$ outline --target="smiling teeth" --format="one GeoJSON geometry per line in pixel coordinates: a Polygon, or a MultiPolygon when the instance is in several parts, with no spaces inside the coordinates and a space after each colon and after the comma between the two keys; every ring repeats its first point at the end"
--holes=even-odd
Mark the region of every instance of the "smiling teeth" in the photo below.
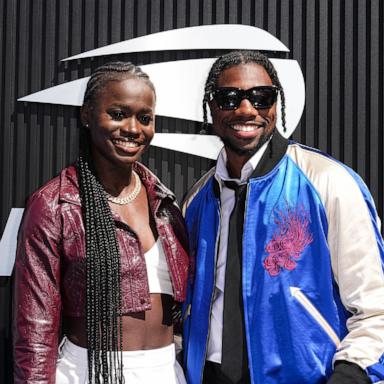
{"type": "Polygon", "coordinates": [[[237,131],[246,132],[250,132],[254,131],[258,128],[260,128],[256,125],[250,125],[234,124],[236,125],[232,125],[232,128],[237,131]]]}
{"type": "Polygon", "coordinates": [[[123,145],[121,146],[130,147],[138,147],[139,145],[138,143],[131,141],[120,139],[115,139],[113,140],[112,140],[114,144],[123,145]]]}

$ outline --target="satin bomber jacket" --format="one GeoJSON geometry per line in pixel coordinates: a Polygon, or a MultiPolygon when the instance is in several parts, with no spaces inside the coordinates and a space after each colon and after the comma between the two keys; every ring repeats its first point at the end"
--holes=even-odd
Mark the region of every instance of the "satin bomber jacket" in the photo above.
{"type": "MultiPolygon", "coordinates": [[[[242,290],[248,360],[252,384],[325,384],[332,373],[334,361],[343,360],[359,365],[366,373],[372,383],[384,383],[384,246],[372,197],[360,177],[349,168],[322,152],[284,139],[276,132],[248,183],[245,204],[242,245],[242,290]]],[[[210,309],[215,296],[215,268],[220,230],[220,187],[214,176],[214,167],[192,188],[183,206],[190,243],[191,275],[188,280],[187,295],[183,310],[184,328],[183,340],[186,375],[189,384],[201,384],[210,326],[210,309]]]]}
{"type": "MultiPolygon", "coordinates": [[[[19,235],[15,268],[14,315],[13,329],[15,370],[14,374],[15,384],[38,383],[50,384],[55,382],[55,378],[60,322],[61,315],[76,317],[85,317],[85,239],[76,168],[69,166],[30,197],[24,215],[19,235]]],[[[134,167],[147,191],[149,204],[166,257],[173,287],[174,299],[180,303],[185,299],[188,268],[187,241],[184,221],[176,204],[174,195],[145,167],[139,163],[135,163],[134,167]]],[[[144,311],[151,308],[146,266],[143,251],[136,235],[117,215],[113,214],[121,257],[121,274],[122,310],[124,314],[144,311]]]]}

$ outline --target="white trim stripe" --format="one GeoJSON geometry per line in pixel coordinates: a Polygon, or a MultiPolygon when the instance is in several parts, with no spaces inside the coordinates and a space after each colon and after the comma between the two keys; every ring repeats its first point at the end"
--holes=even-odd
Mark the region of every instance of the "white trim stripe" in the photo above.
{"type": "Polygon", "coordinates": [[[295,287],[290,287],[291,294],[306,310],[321,327],[334,343],[338,347],[340,343],[340,339],[325,319],[312,303],[309,300],[299,288],[295,287]]]}

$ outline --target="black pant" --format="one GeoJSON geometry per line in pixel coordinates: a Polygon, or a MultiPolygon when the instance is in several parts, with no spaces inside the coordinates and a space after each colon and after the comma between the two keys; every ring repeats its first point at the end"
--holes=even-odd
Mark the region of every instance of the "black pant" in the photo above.
{"type": "Polygon", "coordinates": [[[246,377],[235,383],[233,382],[224,375],[221,370],[221,365],[217,363],[206,361],[205,363],[203,379],[203,384],[251,384],[250,378],[248,373],[247,377],[246,377]]]}

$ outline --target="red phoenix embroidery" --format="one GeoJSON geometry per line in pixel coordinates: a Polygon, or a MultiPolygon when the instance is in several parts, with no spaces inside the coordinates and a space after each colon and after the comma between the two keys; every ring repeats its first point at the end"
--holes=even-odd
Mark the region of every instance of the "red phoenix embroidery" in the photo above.
{"type": "Polygon", "coordinates": [[[268,255],[263,262],[265,268],[271,276],[276,276],[280,273],[282,268],[289,270],[293,270],[297,265],[296,261],[300,256],[304,250],[313,240],[313,238],[308,229],[309,223],[308,213],[302,208],[288,208],[285,214],[280,210],[275,217],[275,221],[277,228],[265,249],[268,255]]]}

